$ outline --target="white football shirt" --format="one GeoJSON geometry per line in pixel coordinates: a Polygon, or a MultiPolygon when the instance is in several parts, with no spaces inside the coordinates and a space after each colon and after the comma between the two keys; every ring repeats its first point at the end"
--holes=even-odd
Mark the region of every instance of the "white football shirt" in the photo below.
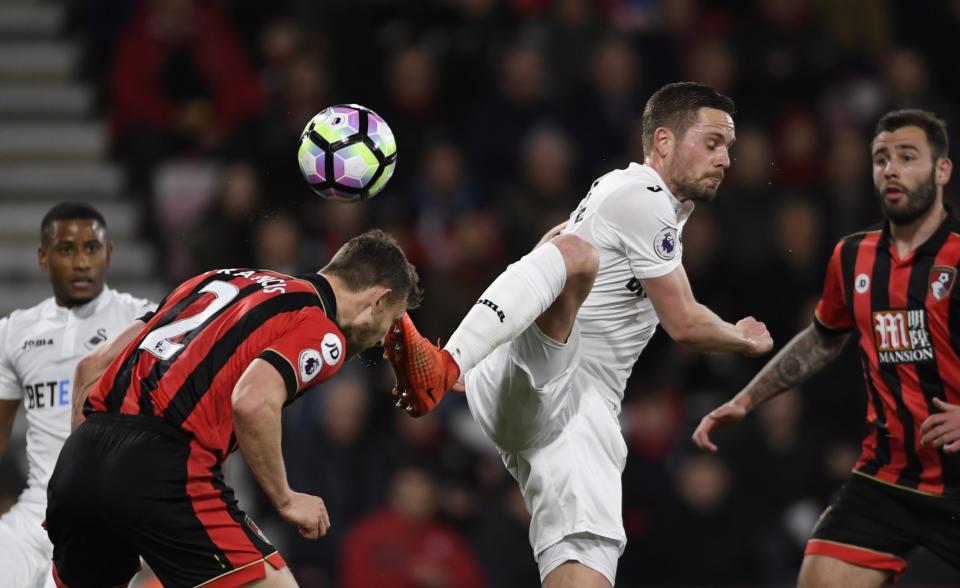
{"type": "Polygon", "coordinates": [[[47,484],[62,446],[70,432],[73,378],[76,365],[82,357],[155,307],[153,303],[105,287],[100,295],[86,304],[68,309],[57,305],[52,297],[29,309],[19,310],[0,320],[0,399],[17,400],[22,399],[27,421],[26,445],[28,469],[27,487],[19,498],[19,503],[32,504],[45,509],[47,484]]]}
{"type": "Polygon", "coordinates": [[[671,193],[657,172],[645,165],[631,163],[627,168],[615,170],[599,178],[571,216],[563,232],[574,234],[595,245],[599,256],[599,269],[593,288],[579,311],[578,319],[581,329],[581,368],[603,384],[601,391],[619,413],[627,380],[636,361],[655,331],[660,319],[640,286],[639,280],[665,276],[681,264],[682,250],[681,235],[683,226],[695,206],[690,201],[680,203],[671,193]]]}

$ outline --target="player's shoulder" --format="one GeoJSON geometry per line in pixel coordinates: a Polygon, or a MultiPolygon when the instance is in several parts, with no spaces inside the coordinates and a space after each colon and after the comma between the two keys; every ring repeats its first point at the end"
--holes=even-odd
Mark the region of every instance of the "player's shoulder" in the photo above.
{"type": "Polygon", "coordinates": [[[4,320],[7,328],[13,330],[28,329],[40,319],[55,311],[55,301],[53,297],[50,297],[33,306],[23,309],[18,309],[11,312],[4,320]]]}
{"type": "Polygon", "coordinates": [[[591,189],[604,195],[605,199],[611,201],[629,200],[632,206],[651,207],[671,206],[669,193],[661,177],[650,167],[643,165],[632,163],[625,168],[614,170],[599,178],[594,184],[591,189]]]}
{"type": "Polygon", "coordinates": [[[28,335],[36,330],[37,326],[43,318],[48,316],[55,311],[55,298],[50,297],[31,307],[15,310],[5,317],[0,318],[0,344],[28,335]]]}
{"type": "Polygon", "coordinates": [[[873,235],[879,235],[883,229],[882,223],[877,224],[872,226],[843,236],[837,241],[836,246],[838,249],[849,243],[861,241],[863,239],[873,235]]]}
{"type": "Polygon", "coordinates": [[[156,308],[156,303],[145,298],[139,297],[127,292],[121,292],[110,288],[104,287],[104,304],[99,308],[108,309],[122,309],[130,312],[138,316],[142,313],[156,308]]]}
{"type": "Polygon", "coordinates": [[[635,163],[631,163],[625,167],[611,171],[597,179],[597,187],[602,183],[607,190],[615,190],[623,188],[644,188],[654,194],[663,190],[665,185],[657,172],[648,166],[635,163]]]}
{"type": "Polygon", "coordinates": [[[123,292],[105,287],[105,293],[111,298],[110,303],[124,304],[134,306],[140,306],[153,304],[149,299],[136,296],[134,294],[127,292],[123,292]]]}

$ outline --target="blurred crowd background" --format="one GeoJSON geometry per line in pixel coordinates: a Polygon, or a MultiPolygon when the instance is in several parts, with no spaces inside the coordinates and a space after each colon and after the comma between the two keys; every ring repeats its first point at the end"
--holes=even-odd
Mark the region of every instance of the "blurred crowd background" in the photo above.
{"type": "MultiPolygon", "coordinates": [[[[92,116],[106,125],[107,159],[122,169],[122,195],[136,210],[135,238],[151,250],[149,274],[165,286],[213,267],[264,267],[290,273],[316,271],[344,241],[366,228],[383,227],[399,239],[420,271],[427,298],[412,317],[430,338],[446,338],[489,281],[574,208],[595,176],[642,159],[639,116],[649,94],[666,82],[696,79],[735,98],[738,138],[731,168],[715,203],[700,204],[685,229],[684,263],[698,298],[731,322],[750,314],[767,323],[779,347],[810,322],[831,248],[838,238],[881,220],[871,180],[869,144],[876,119],[890,108],[928,108],[947,121],[956,145],[960,37],[960,0],[290,0],[74,0],[58,34],[77,43],[78,77],[94,89],[92,116]],[[336,103],[360,103],[382,114],[397,135],[398,171],[382,194],[365,204],[327,203],[308,191],[295,164],[298,135],[312,114],[336,103]]],[[[720,454],[697,453],[688,438],[700,416],[743,386],[765,361],[692,353],[659,333],[636,365],[620,418],[630,451],[624,478],[624,519],[629,542],[620,563],[618,586],[791,585],[809,532],[855,462],[863,430],[864,390],[855,353],[849,352],[810,383],[763,406],[741,428],[719,436],[720,454]]],[[[324,497],[334,527],[325,539],[308,543],[276,516],[236,457],[229,474],[244,506],[281,551],[303,586],[324,588],[538,586],[521,496],[494,449],[474,425],[462,398],[450,398],[436,413],[414,421],[392,408],[389,366],[371,352],[285,412],[284,452],[292,488],[324,497]]],[[[957,584],[960,576],[922,552],[902,584],[957,584]]],[[[24,475],[16,456],[7,456],[1,479],[8,504],[24,475]]]]}

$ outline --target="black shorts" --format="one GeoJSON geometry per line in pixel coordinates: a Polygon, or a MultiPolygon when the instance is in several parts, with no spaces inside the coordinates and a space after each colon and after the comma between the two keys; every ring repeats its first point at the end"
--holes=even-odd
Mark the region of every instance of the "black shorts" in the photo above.
{"type": "Polygon", "coordinates": [[[824,555],[863,567],[892,572],[895,581],[905,569],[907,560],[915,547],[922,546],[955,567],[960,566],[960,499],[933,496],[900,488],[854,473],[844,487],[835,502],[822,516],[805,550],[805,555],[824,555]]]}
{"type": "Polygon", "coordinates": [[[54,567],[61,584],[74,588],[124,585],[140,570],[140,556],[148,563],[164,586],[235,586],[264,577],[267,563],[278,569],[285,565],[281,557],[250,519],[239,509],[231,488],[225,484],[216,458],[187,435],[159,418],[95,413],[67,439],[48,485],[47,531],[54,546],[54,567]]]}

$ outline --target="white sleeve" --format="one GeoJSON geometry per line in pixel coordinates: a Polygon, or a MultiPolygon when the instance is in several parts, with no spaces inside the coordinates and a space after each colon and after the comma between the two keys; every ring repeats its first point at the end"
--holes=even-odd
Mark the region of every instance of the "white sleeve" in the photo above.
{"type": "Polygon", "coordinates": [[[0,320],[0,399],[9,400],[18,400],[23,398],[23,390],[21,386],[17,375],[9,356],[8,343],[8,334],[10,322],[9,317],[5,317],[0,320]]]}
{"type": "Polygon", "coordinates": [[[668,274],[681,264],[681,246],[678,236],[679,225],[675,211],[668,197],[661,191],[650,191],[644,183],[631,183],[620,188],[605,201],[598,210],[598,214],[610,228],[629,261],[634,276],[639,279],[655,278],[668,274]]]}

